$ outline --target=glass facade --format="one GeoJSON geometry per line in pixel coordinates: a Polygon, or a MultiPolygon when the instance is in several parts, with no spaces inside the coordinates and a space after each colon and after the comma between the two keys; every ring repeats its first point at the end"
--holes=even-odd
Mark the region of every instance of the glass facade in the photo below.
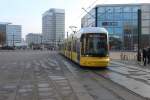
{"type": "MultiPolygon", "coordinates": [[[[127,4],[129,5],[123,4],[116,4],[112,5],[114,4],[110,5],[102,5],[96,6],[97,8],[97,12],[96,12],[97,17],[95,17],[97,21],[97,24],[94,25],[100,27],[104,27],[108,30],[109,34],[110,40],[111,49],[118,50],[137,50],[138,30],[138,9],[141,9],[142,11],[142,40],[145,36],[144,34],[148,35],[149,39],[148,37],[149,41],[150,39],[150,3],[149,6],[145,7],[145,5],[139,4],[127,4]],[[145,10],[146,8],[146,12],[145,10]]],[[[144,45],[150,45],[150,42],[149,44],[144,41],[142,42],[147,44],[144,45]]],[[[87,26],[83,23],[82,22],[82,26],[86,27],[87,26]]],[[[84,19],[85,22],[89,22],[88,21],[84,19]]],[[[87,14],[86,16],[91,16],[87,14]]]]}
{"type": "Polygon", "coordinates": [[[150,46],[150,5],[146,5],[144,6],[145,5],[141,6],[142,12],[142,17],[141,15],[142,19],[142,40],[141,38],[142,44],[140,44],[144,47],[150,46]]]}
{"type": "Polygon", "coordinates": [[[137,12],[138,6],[101,6],[103,7],[98,7],[98,15],[97,19],[98,23],[98,26],[103,27],[104,27],[108,30],[110,38],[110,41],[111,49],[116,49],[120,50],[123,49],[130,50],[134,49],[134,47],[137,42],[137,36],[134,34],[136,34],[134,30],[136,29],[137,30],[137,12]],[[103,12],[99,11],[102,10],[103,12]],[[128,42],[125,42],[126,41],[128,42]]]}
{"type": "Polygon", "coordinates": [[[89,12],[90,14],[90,16],[87,16],[87,15],[82,18],[81,23],[81,27],[95,26],[95,9],[93,9],[89,12]]]}

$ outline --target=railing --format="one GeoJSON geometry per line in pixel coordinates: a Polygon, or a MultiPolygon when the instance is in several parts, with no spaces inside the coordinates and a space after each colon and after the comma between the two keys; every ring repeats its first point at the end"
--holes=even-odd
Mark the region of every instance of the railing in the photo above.
{"type": "Polygon", "coordinates": [[[125,64],[127,64],[131,65],[129,64],[134,65],[132,64],[136,65],[135,64],[139,66],[143,66],[142,54],[140,57],[142,59],[139,61],[137,61],[137,52],[122,52],[120,51],[116,52],[112,51],[114,52],[110,52],[110,56],[111,60],[116,61],[118,61],[125,64]]]}

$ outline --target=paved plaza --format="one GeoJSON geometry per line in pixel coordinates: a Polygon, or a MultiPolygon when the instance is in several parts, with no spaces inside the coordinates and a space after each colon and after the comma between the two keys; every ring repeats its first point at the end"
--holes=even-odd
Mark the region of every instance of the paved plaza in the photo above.
{"type": "MultiPolygon", "coordinates": [[[[38,50],[32,51],[33,50],[19,51],[1,51],[0,54],[0,100],[134,100],[145,100],[145,98],[149,98],[148,94],[144,94],[140,92],[144,88],[139,85],[134,85],[140,87],[137,89],[130,83],[134,82],[138,84],[144,84],[144,86],[149,87],[149,83],[142,82],[145,81],[149,78],[143,78],[144,76],[139,77],[140,79],[134,76],[132,72],[130,72],[134,68],[126,68],[116,62],[113,61],[107,69],[94,69],[82,68],[76,64],[73,63],[62,56],[58,52],[52,51],[42,51],[38,50]],[[129,83],[124,84],[126,80],[129,83]],[[127,70],[131,73],[127,73],[127,70]],[[124,78],[127,76],[129,78],[124,78]],[[143,81],[138,81],[143,79],[143,81]]],[[[134,71],[139,71],[135,67],[134,71]]],[[[148,75],[149,72],[144,72],[148,75]]],[[[146,92],[149,92],[148,87],[146,92]]]]}

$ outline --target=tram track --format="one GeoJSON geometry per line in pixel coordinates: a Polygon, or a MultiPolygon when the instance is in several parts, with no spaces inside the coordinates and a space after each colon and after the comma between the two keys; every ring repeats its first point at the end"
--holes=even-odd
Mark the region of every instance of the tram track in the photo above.
{"type": "Polygon", "coordinates": [[[122,66],[121,64],[121,66],[117,65],[116,63],[117,68],[116,66],[116,68],[111,66],[107,68],[109,69],[108,70],[122,75],[127,77],[128,78],[134,79],[134,80],[142,82],[148,85],[150,85],[150,71],[148,70],[147,70],[140,68],[134,67],[129,65],[128,67],[128,65],[124,66],[126,65],[122,66]],[[118,69],[118,66],[120,67],[118,69]]]}
{"type": "MultiPolygon", "coordinates": [[[[103,74],[99,71],[94,71],[92,70],[93,73],[108,80],[111,82],[112,82],[123,88],[129,92],[134,95],[139,96],[142,98],[147,99],[145,100],[150,100],[150,98],[146,98],[137,93],[136,93],[133,91],[122,85],[117,82],[116,82],[107,76],[108,75],[103,74]]],[[[133,78],[128,75],[121,73],[120,72],[109,69],[109,66],[105,71],[109,73],[114,73],[124,76],[128,78],[133,79],[137,81],[141,81],[141,80],[134,78],[133,78]]],[[[145,82],[144,83],[148,85],[150,85],[145,82]]]]}
{"type": "MultiPolygon", "coordinates": [[[[113,73],[124,76],[128,77],[127,76],[127,75],[113,70],[109,69],[109,67],[105,69],[93,68],[95,69],[91,68],[93,69],[89,68],[83,68],[78,65],[77,65],[69,60],[67,60],[66,58],[67,63],[69,61],[69,63],[75,68],[70,68],[70,72],[72,69],[72,72],[77,78],[77,74],[75,75],[75,73],[78,73],[78,74],[82,72],[88,73],[92,74],[97,77],[97,79],[93,79],[95,80],[99,80],[98,79],[98,77],[103,78],[113,84],[115,84],[120,87],[124,90],[130,93],[130,94],[135,96],[136,98],[136,96],[140,98],[139,100],[150,100],[150,99],[142,96],[126,87],[116,82],[109,78],[107,74],[104,74],[104,72],[107,73],[113,73]]],[[[118,92],[117,92],[112,88],[109,87],[109,88],[103,84],[100,83],[102,82],[98,82],[100,85],[106,89],[119,98],[119,100],[129,100],[131,99],[127,99],[121,96],[124,94],[122,94],[118,95],[118,92]]],[[[131,100],[133,100],[132,98],[131,100]]],[[[137,98],[136,100],[138,100],[137,98]]]]}
{"type": "MultiPolygon", "coordinates": [[[[119,74],[131,79],[135,79],[134,80],[142,82],[148,85],[150,85],[150,83],[149,83],[142,79],[132,77],[132,76],[133,75],[129,74],[122,73],[113,69],[111,68],[113,67],[108,67],[106,71],[109,72],[111,72],[119,74]]],[[[97,74],[101,74],[103,76],[102,74],[97,71],[93,72],[97,74]]],[[[145,75],[144,73],[143,75],[145,75]]],[[[133,76],[135,76],[134,74],[133,76]]],[[[104,77],[106,77],[105,75],[104,77]]],[[[137,75],[138,75],[138,74],[137,73],[137,75]]]]}
{"type": "MultiPolygon", "coordinates": [[[[102,77],[107,80],[115,84],[116,84],[124,89],[130,93],[136,96],[140,96],[142,98],[146,100],[150,100],[150,99],[142,97],[142,96],[136,93],[122,85],[117,83],[118,82],[114,82],[114,81],[110,79],[98,72],[94,71],[91,71],[98,76],[102,77]]],[[[104,87],[109,90],[115,94],[117,95],[115,92],[107,87],[104,87]]],[[[114,72],[115,72],[115,71],[111,71],[114,72]]],[[[122,99],[125,100],[127,99],[122,99]]],[[[117,73],[118,72],[116,72],[116,73],[117,73]]],[[[120,74],[120,73],[119,72],[119,74],[120,74]]],[[[119,97],[120,97],[120,96],[119,95],[119,97]]]]}
{"type": "MultiPolygon", "coordinates": [[[[120,86],[121,87],[122,87],[128,91],[129,92],[133,94],[134,95],[140,96],[140,97],[145,99],[146,100],[150,100],[150,98],[149,97],[145,97],[142,95],[136,92],[121,84],[108,77],[108,75],[102,74],[101,71],[98,71],[92,70],[93,73],[108,80],[120,86]]],[[[124,76],[130,79],[132,79],[136,81],[141,82],[145,84],[150,85],[150,84],[140,79],[134,78],[129,76],[129,75],[116,71],[115,71],[111,69],[110,68],[109,66],[108,68],[106,68],[105,72],[110,73],[116,73],[116,74],[124,76]]],[[[127,67],[125,66],[120,66],[123,67],[127,67]]],[[[138,71],[142,71],[144,70],[140,70],[138,71]]],[[[143,71],[146,72],[148,71],[143,71]]],[[[129,66],[128,68],[130,68],[129,66]]]]}
{"type": "Polygon", "coordinates": [[[55,69],[55,67],[58,67],[56,63],[55,66],[51,66],[48,62],[50,60],[45,60],[41,61],[36,61],[39,62],[39,67],[38,67],[40,72],[42,73],[43,77],[43,79],[44,77],[46,81],[47,80],[48,85],[49,83],[50,88],[51,88],[54,90],[49,92],[54,92],[55,96],[58,100],[77,100],[75,96],[73,95],[72,94],[72,89],[70,87],[72,86],[67,84],[69,84],[67,79],[64,75],[63,71],[61,69],[61,73],[60,70],[55,69]],[[70,97],[69,95],[70,93],[70,97]]]}

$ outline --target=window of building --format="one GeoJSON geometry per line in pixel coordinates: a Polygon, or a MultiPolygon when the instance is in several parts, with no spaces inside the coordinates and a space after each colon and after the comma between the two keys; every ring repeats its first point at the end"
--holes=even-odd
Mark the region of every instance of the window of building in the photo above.
{"type": "Polygon", "coordinates": [[[114,33],[118,34],[118,35],[122,34],[122,28],[114,28],[114,33]]]}
{"type": "Polygon", "coordinates": [[[124,7],[123,10],[123,12],[132,12],[132,7],[124,7]]]}
{"type": "Polygon", "coordinates": [[[150,19],[150,13],[148,12],[142,12],[142,19],[150,19]]]}
{"type": "Polygon", "coordinates": [[[142,27],[142,34],[150,34],[149,29],[149,28],[142,27]]]}
{"type": "Polygon", "coordinates": [[[102,27],[102,22],[101,21],[97,21],[99,22],[97,23],[99,27],[102,27]]]}
{"type": "Polygon", "coordinates": [[[110,28],[108,27],[106,28],[108,32],[110,35],[114,34],[113,28],[110,28]]]}
{"type": "Polygon", "coordinates": [[[98,20],[105,20],[106,19],[106,15],[101,13],[98,13],[98,20]]]}
{"type": "Polygon", "coordinates": [[[138,9],[140,9],[140,8],[135,6],[135,7],[132,8],[132,11],[137,13],[138,9]]]}
{"type": "Polygon", "coordinates": [[[122,16],[123,18],[122,13],[123,12],[115,12],[114,15],[114,19],[115,21],[119,21],[123,19],[122,16]]]}
{"type": "Polygon", "coordinates": [[[137,12],[133,12],[132,14],[132,18],[133,20],[137,20],[138,18],[138,13],[137,12]]]}
{"type": "Polygon", "coordinates": [[[148,5],[144,5],[140,8],[142,8],[142,12],[149,12],[150,10],[150,6],[148,5]]]}
{"type": "Polygon", "coordinates": [[[132,13],[130,12],[124,12],[123,15],[123,19],[126,20],[131,20],[132,18],[132,13]]]}
{"type": "Polygon", "coordinates": [[[98,13],[104,13],[105,11],[105,7],[98,7],[98,13]]]}
{"type": "Polygon", "coordinates": [[[114,12],[122,12],[123,10],[123,8],[121,7],[114,7],[114,12]]]}
{"type": "Polygon", "coordinates": [[[113,20],[114,16],[113,18],[113,13],[106,13],[106,19],[110,21],[114,21],[113,20]]]}
{"type": "Polygon", "coordinates": [[[148,20],[142,20],[142,27],[150,27],[150,21],[148,20]]]}
{"type": "Polygon", "coordinates": [[[122,27],[123,26],[123,22],[121,21],[117,21],[118,25],[117,27],[122,27]]]}
{"type": "Polygon", "coordinates": [[[107,13],[113,13],[114,11],[113,7],[107,7],[105,11],[107,13]]]}

